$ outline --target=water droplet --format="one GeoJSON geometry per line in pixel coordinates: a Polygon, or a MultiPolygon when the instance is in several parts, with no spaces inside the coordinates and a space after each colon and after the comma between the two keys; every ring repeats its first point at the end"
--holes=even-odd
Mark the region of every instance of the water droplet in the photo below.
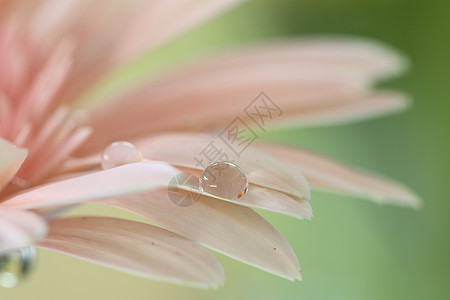
{"type": "Polygon", "coordinates": [[[132,144],[128,142],[122,141],[116,141],[109,145],[104,151],[102,155],[102,160],[101,164],[103,169],[108,169],[131,163],[142,161],[142,155],[140,151],[132,144]]]}
{"type": "Polygon", "coordinates": [[[204,191],[223,198],[236,200],[243,197],[248,189],[248,181],[247,177],[241,168],[235,164],[230,162],[217,162],[208,166],[203,173],[200,179],[200,185],[203,190],[204,191]]]}
{"type": "Polygon", "coordinates": [[[34,247],[22,247],[24,248],[17,249],[0,254],[0,286],[7,288],[13,288],[27,275],[34,264],[36,257],[36,251],[34,247]]]}

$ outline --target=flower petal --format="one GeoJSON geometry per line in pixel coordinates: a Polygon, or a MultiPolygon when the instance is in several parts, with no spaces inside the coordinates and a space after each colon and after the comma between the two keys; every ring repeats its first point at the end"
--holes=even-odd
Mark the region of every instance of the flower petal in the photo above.
{"type": "Polygon", "coordinates": [[[169,1],[152,2],[139,12],[122,32],[122,37],[115,50],[116,59],[120,61],[126,61],[173,38],[203,22],[225,11],[243,1],[244,0],[198,0],[196,1],[188,0],[169,1]],[[147,30],[145,35],[141,34],[143,29],[147,30]]]}
{"type": "MultiPolygon", "coordinates": [[[[308,200],[302,199],[295,196],[265,187],[250,183],[248,190],[245,196],[236,200],[219,197],[213,194],[203,193],[205,195],[212,198],[233,203],[240,205],[282,214],[296,218],[300,220],[306,219],[310,221],[313,216],[312,208],[308,200]]],[[[196,178],[200,178],[202,171],[194,169],[184,168],[177,167],[182,171],[188,174],[195,176],[196,178]]],[[[202,194],[202,192],[194,190],[189,186],[180,185],[176,187],[192,193],[202,194]]]]}
{"type": "MultiPolygon", "coordinates": [[[[199,62],[194,66],[166,76],[123,95],[103,105],[99,104],[91,109],[92,120],[91,125],[95,128],[94,132],[83,153],[87,153],[102,144],[110,142],[115,138],[126,139],[132,136],[170,130],[174,131],[199,130],[215,128],[223,128],[237,116],[250,121],[245,115],[244,110],[260,92],[264,91],[283,111],[299,113],[310,110],[316,110],[340,103],[367,98],[369,89],[374,80],[399,73],[405,67],[404,59],[394,52],[372,42],[350,39],[336,39],[312,39],[295,42],[282,42],[278,44],[244,49],[208,60],[199,62]]],[[[384,106],[383,112],[388,112],[390,108],[397,111],[397,106],[384,106]]],[[[275,121],[282,121],[290,114],[286,114],[275,121]]],[[[371,116],[364,111],[362,117],[371,116]]]]}
{"type": "MultiPolygon", "coordinates": [[[[60,36],[65,36],[68,32],[78,34],[77,38],[83,45],[84,51],[88,53],[99,49],[109,49],[114,55],[116,60],[122,63],[135,57],[150,49],[154,48],[220,13],[244,0],[208,0],[196,1],[188,0],[166,1],[148,1],[132,0],[125,2],[118,0],[99,0],[96,9],[92,7],[91,1],[81,0],[45,0],[36,10],[30,21],[30,28],[36,38],[57,40],[60,36]],[[101,9],[101,23],[98,18],[101,9]],[[101,43],[97,43],[99,39],[103,39],[101,43]],[[84,31],[87,27],[91,31],[84,31]],[[145,34],[141,33],[145,30],[145,34]]],[[[98,50],[96,54],[105,52],[98,50]]]]}
{"type": "Polygon", "coordinates": [[[398,112],[404,110],[409,106],[410,102],[406,95],[390,91],[381,91],[359,96],[351,100],[323,106],[319,106],[297,111],[288,111],[282,120],[270,127],[279,129],[284,128],[289,128],[301,126],[322,126],[338,124],[344,124],[386,115],[398,112]]]}
{"type": "Polygon", "coordinates": [[[73,36],[79,45],[75,52],[75,63],[71,78],[58,96],[60,102],[74,100],[79,94],[98,82],[101,77],[144,53],[153,49],[187,31],[244,0],[204,0],[150,1],[132,0],[128,1],[114,0],[98,0],[94,9],[90,0],[46,0],[28,15],[24,17],[35,39],[41,42],[45,48],[53,48],[55,43],[68,35],[73,36]]]}
{"type": "Polygon", "coordinates": [[[0,205],[0,253],[5,251],[30,245],[44,237],[47,231],[47,227],[45,221],[34,213],[15,209],[6,208],[0,205]]]}
{"type": "Polygon", "coordinates": [[[224,276],[222,267],[216,258],[208,251],[196,243],[176,234],[154,226],[142,223],[120,219],[100,217],[76,217],[78,218],[56,219],[49,221],[49,233],[45,240],[39,243],[40,247],[60,252],[109,267],[147,278],[155,280],[204,288],[215,287],[224,281],[224,276]]]}
{"type": "MultiPolygon", "coordinates": [[[[165,161],[184,172],[199,177],[205,168],[196,161],[201,159],[201,152],[212,143],[221,153],[221,160],[226,156],[226,160],[235,162],[244,170],[251,186],[245,197],[238,200],[226,199],[210,195],[214,198],[231,202],[246,206],[283,214],[300,219],[312,219],[312,209],[309,203],[310,195],[309,186],[302,174],[297,170],[273,157],[255,149],[248,148],[238,156],[230,150],[223,141],[211,135],[201,134],[167,134],[141,139],[133,142],[141,152],[146,159],[165,161]]],[[[67,172],[73,172],[98,166],[100,155],[92,156],[70,161],[69,165],[63,166],[62,171],[67,172]]]]}
{"type": "Polygon", "coordinates": [[[65,205],[95,199],[140,192],[168,186],[170,179],[180,172],[166,164],[153,162],[137,163],[129,164],[103,171],[93,173],[41,186],[18,195],[14,196],[2,203],[3,206],[12,207],[18,207],[28,209],[33,209],[45,207],[65,205]]]}
{"type": "Polygon", "coordinates": [[[22,149],[15,146],[9,142],[1,138],[0,139],[0,190],[11,180],[20,167],[24,161],[28,153],[27,149],[22,149]]]}
{"type": "Polygon", "coordinates": [[[339,193],[343,193],[365,198],[381,203],[388,203],[412,207],[416,208],[420,206],[420,199],[408,188],[390,179],[383,178],[378,175],[370,174],[366,171],[356,170],[337,162],[314,153],[303,150],[269,144],[261,144],[257,147],[267,152],[280,157],[287,162],[299,168],[313,187],[339,193]]]}
{"type": "Polygon", "coordinates": [[[242,168],[251,183],[291,195],[306,200],[310,199],[309,185],[299,170],[284,163],[272,156],[251,148],[247,148],[239,154],[234,153],[225,142],[216,136],[205,134],[190,134],[171,134],[154,136],[149,138],[137,140],[133,142],[146,159],[164,161],[178,167],[182,167],[199,170],[203,171],[208,165],[216,160],[225,160],[234,162],[242,168]],[[214,161],[208,163],[202,155],[202,151],[213,146],[217,148],[219,152],[214,161]]]}
{"type": "Polygon", "coordinates": [[[288,279],[300,279],[299,266],[294,252],[284,238],[264,219],[251,209],[234,204],[216,200],[207,196],[202,196],[192,206],[186,207],[177,206],[168,199],[167,190],[161,189],[152,192],[120,197],[114,197],[97,201],[101,203],[127,210],[142,216],[164,227],[179,233],[188,238],[201,243],[212,249],[248,264],[288,279]]]}
{"type": "MultiPolygon", "coordinates": [[[[213,195],[208,196],[219,200],[231,202],[240,205],[287,215],[301,220],[305,219],[310,220],[313,215],[312,209],[309,203],[309,190],[306,183],[306,190],[308,193],[303,198],[297,196],[296,190],[298,183],[293,182],[291,187],[283,186],[288,190],[292,191],[288,193],[284,192],[284,188],[276,188],[276,179],[279,183],[284,184],[279,178],[294,176],[299,176],[297,172],[293,173],[276,166],[272,168],[273,173],[266,170],[251,162],[247,162],[249,168],[256,168],[257,172],[251,172],[249,187],[248,191],[245,196],[237,200],[223,198],[213,195]],[[270,183],[270,187],[263,185],[270,183]],[[258,172],[266,173],[258,175],[258,172]],[[255,178],[256,183],[252,182],[255,178]],[[279,177],[273,174],[279,174],[279,177]]],[[[181,149],[179,153],[168,153],[171,151],[162,151],[163,147],[168,145],[163,143],[155,147],[153,144],[157,145],[162,137],[151,138],[135,143],[143,150],[144,156],[156,159],[166,159],[182,172],[199,178],[204,170],[185,166],[190,164],[189,160],[179,159],[186,155],[191,150],[183,148],[186,146],[193,147],[193,144],[183,143],[184,138],[191,136],[187,134],[185,135],[179,135],[167,136],[168,140],[171,136],[174,141],[180,139],[181,142],[177,149],[181,149]]],[[[63,174],[53,179],[58,180],[67,176],[73,176],[78,171],[98,167],[99,163],[99,154],[84,158],[71,160],[70,163],[62,168],[63,174]]],[[[178,187],[187,190],[191,190],[190,186],[180,186],[178,187]]],[[[260,152],[256,152],[260,157],[264,157],[260,152]]],[[[197,135],[195,139],[201,138],[201,136],[197,135]]],[[[274,162],[273,157],[268,160],[274,162]]],[[[252,158],[256,158],[255,154],[252,158]]]]}

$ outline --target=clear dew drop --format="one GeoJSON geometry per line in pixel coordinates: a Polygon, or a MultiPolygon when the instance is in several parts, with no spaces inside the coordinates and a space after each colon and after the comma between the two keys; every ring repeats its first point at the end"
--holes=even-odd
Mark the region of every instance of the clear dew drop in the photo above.
{"type": "Polygon", "coordinates": [[[240,167],[233,163],[229,162],[217,162],[208,166],[203,173],[200,179],[200,187],[206,192],[223,198],[235,200],[243,197],[246,193],[248,189],[248,180],[246,175],[240,167]]]}
{"type": "Polygon", "coordinates": [[[132,144],[128,142],[122,141],[116,141],[109,145],[104,151],[102,155],[101,165],[103,169],[108,169],[131,163],[142,161],[142,155],[140,151],[132,144]]]}
{"type": "Polygon", "coordinates": [[[0,254],[0,286],[7,288],[12,288],[16,286],[29,272],[33,266],[36,258],[36,251],[34,247],[22,247],[24,248],[17,249],[0,254]]]}

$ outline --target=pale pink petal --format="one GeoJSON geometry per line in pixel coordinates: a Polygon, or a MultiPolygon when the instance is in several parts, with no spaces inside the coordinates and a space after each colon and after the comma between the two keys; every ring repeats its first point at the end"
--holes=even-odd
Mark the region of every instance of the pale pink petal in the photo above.
{"type": "Polygon", "coordinates": [[[115,55],[116,59],[122,62],[128,60],[181,34],[236,5],[244,0],[206,0],[198,1],[186,0],[164,1],[145,1],[133,0],[125,2],[117,0],[99,0],[94,8],[91,1],[81,0],[45,0],[36,10],[30,21],[30,28],[37,38],[50,39],[56,39],[64,34],[76,32],[80,35],[77,39],[82,39],[84,51],[88,53],[100,45],[104,49],[109,48],[115,55]],[[88,32],[79,28],[90,29],[88,32]],[[101,18],[97,17],[101,12],[101,18]]]}
{"type": "Polygon", "coordinates": [[[27,155],[27,150],[19,148],[7,141],[1,138],[0,139],[0,190],[11,180],[21,166],[27,155]]]}
{"type": "Polygon", "coordinates": [[[2,11],[0,9],[0,53],[3,53],[0,57],[0,65],[2,66],[0,69],[0,90],[9,98],[16,98],[23,90],[27,82],[29,73],[28,67],[29,59],[27,51],[23,46],[23,38],[19,32],[20,30],[18,24],[9,20],[1,15],[2,11]]]}
{"type": "Polygon", "coordinates": [[[215,257],[208,251],[196,243],[176,234],[154,226],[142,223],[120,219],[100,217],[77,217],[79,218],[55,219],[49,222],[49,233],[44,241],[40,242],[38,246],[44,248],[60,252],[109,267],[154,280],[205,288],[216,287],[225,280],[222,267],[215,257]]]}
{"type": "Polygon", "coordinates": [[[18,100],[20,107],[17,111],[12,128],[8,132],[10,136],[15,136],[25,123],[31,121],[40,122],[54,100],[55,95],[61,87],[70,69],[72,62],[72,57],[73,43],[65,39],[57,45],[50,55],[48,59],[35,76],[25,94],[18,100]]]}
{"type": "MultiPolygon", "coordinates": [[[[310,195],[308,183],[300,171],[296,168],[284,163],[273,156],[253,148],[251,145],[239,154],[234,153],[232,149],[222,140],[217,136],[206,134],[184,133],[173,133],[171,134],[163,134],[135,140],[132,142],[140,151],[145,159],[150,160],[166,162],[176,167],[184,168],[188,168],[192,170],[202,171],[207,167],[208,163],[201,153],[211,145],[217,148],[218,153],[214,161],[224,160],[234,162],[242,168],[248,178],[250,183],[294,196],[301,199],[310,199],[310,195]]],[[[67,166],[62,166],[62,171],[69,172],[86,168],[96,168],[100,163],[101,154],[96,154],[82,158],[70,160],[67,166]]]]}
{"type": "MultiPolygon", "coordinates": [[[[140,88],[108,102],[92,102],[91,124],[95,129],[95,133],[82,151],[87,152],[116,138],[125,139],[137,135],[170,130],[199,130],[223,128],[237,116],[241,117],[252,126],[251,122],[245,115],[244,110],[262,90],[287,114],[275,121],[281,121],[292,112],[297,113],[310,110],[317,110],[340,103],[356,104],[352,101],[364,100],[372,93],[367,92],[374,80],[399,73],[405,66],[404,60],[396,53],[372,42],[347,39],[341,41],[337,39],[313,39],[297,42],[289,42],[240,50],[230,54],[198,62],[193,66],[146,84],[140,88]]],[[[382,112],[397,111],[398,105],[385,105],[382,112]]],[[[370,117],[369,113],[363,112],[363,117],[370,117]]]]}
{"type": "Polygon", "coordinates": [[[245,2],[241,0],[177,0],[175,1],[158,1],[147,4],[128,25],[122,32],[122,37],[115,51],[116,60],[125,61],[161,44],[179,35],[227,10],[241,2],[245,2]],[[147,30],[145,34],[142,34],[143,30],[147,30]]]}
{"type": "MultiPolygon", "coordinates": [[[[255,149],[248,148],[239,156],[233,153],[224,142],[212,135],[200,134],[170,134],[150,137],[133,142],[146,159],[166,162],[183,171],[199,178],[207,165],[206,161],[199,164],[197,160],[205,160],[200,153],[211,143],[218,148],[222,155],[215,160],[226,160],[235,162],[243,169],[249,179],[250,187],[245,197],[237,200],[233,200],[211,196],[217,199],[231,202],[246,206],[283,214],[300,219],[311,219],[313,214],[309,201],[310,197],[309,186],[304,177],[297,169],[285,164],[273,157],[255,149]]],[[[86,169],[94,169],[98,167],[101,155],[97,154],[86,158],[71,160],[69,164],[62,167],[61,172],[74,172],[86,169]]]]}
{"type": "Polygon", "coordinates": [[[371,174],[366,171],[358,170],[354,169],[332,160],[304,150],[285,147],[268,144],[259,144],[258,147],[269,153],[283,158],[283,160],[299,168],[313,187],[339,193],[344,193],[370,199],[376,202],[383,203],[389,203],[417,208],[420,204],[420,199],[409,188],[390,179],[384,178],[379,175],[371,174]]]}
{"type": "Polygon", "coordinates": [[[81,125],[81,121],[83,114],[78,111],[71,112],[65,107],[58,107],[41,125],[37,134],[28,136],[27,148],[29,149],[30,155],[19,171],[18,176],[26,180],[31,184],[35,185],[36,183],[40,182],[61,165],[69,156],[73,151],[83,144],[91,132],[91,128],[81,125]]]}
{"type": "Polygon", "coordinates": [[[6,136],[11,122],[12,112],[12,106],[10,101],[7,97],[3,92],[0,92],[0,136],[6,136]]]}
{"type": "Polygon", "coordinates": [[[20,210],[7,208],[0,205],[0,253],[4,251],[31,245],[44,237],[47,231],[47,227],[45,221],[34,213],[20,210]]]}
{"type": "Polygon", "coordinates": [[[166,189],[152,192],[121,197],[115,197],[98,201],[98,202],[127,210],[142,216],[164,227],[179,233],[188,238],[201,243],[212,249],[238,260],[269,272],[292,280],[301,278],[299,272],[299,266],[294,252],[284,238],[266,221],[251,209],[205,196],[203,196],[190,207],[179,207],[170,201],[166,189]]]}
{"type": "Polygon", "coordinates": [[[132,0],[128,1],[112,0],[98,0],[93,8],[92,1],[82,0],[46,0],[36,9],[23,18],[28,21],[30,29],[35,39],[41,41],[44,47],[52,48],[55,42],[65,36],[72,36],[81,46],[75,52],[76,65],[74,65],[73,76],[58,97],[59,102],[73,100],[81,91],[85,91],[107,73],[142,54],[153,49],[187,31],[244,0],[207,0],[197,1],[187,0],[165,1],[148,1],[132,0]]]}
{"type": "Polygon", "coordinates": [[[39,168],[33,170],[33,174],[26,178],[31,182],[37,182],[44,177],[49,174],[59,165],[76,149],[85,141],[92,132],[91,128],[87,127],[81,127],[76,130],[66,139],[57,145],[55,151],[48,153],[53,155],[48,155],[46,161],[40,157],[41,161],[36,160],[32,162],[40,163],[39,168]]]}
{"type": "MultiPolygon", "coordinates": [[[[300,198],[291,194],[287,194],[273,189],[254,184],[250,182],[248,192],[244,195],[246,196],[236,200],[223,198],[213,195],[208,195],[211,197],[219,201],[225,201],[252,208],[260,209],[290,216],[301,220],[305,219],[310,220],[313,216],[312,208],[308,200],[300,198]]],[[[76,172],[82,169],[91,168],[99,165],[98,156],[91,156],[84,159],[75,160],[71,160],[69,165],[65,166],[60,175],[54,177],[51,179],[57,181],[68,177],[74,177],[84,175],[82,172],[76,172]]],[[[200,169],[186,168],[179,165],[174,165],[178,169],[185,173],[193,175],[199,178],[202,172],[200,169]]],[[[190,186],[179,186],[179,188],[190,191],[190,186]]],[[[191,191],[195,193],[197,191],[191,191]]]]}
{"type": "Polygon", "coordinates": [[[238,155],[233,152],[225,142],[216,136],[205,134],[171,134],[154,136],[144,139],[137,140],[133,142],[142,153],[144,158],[152,160],[164,161],[175,166],[191,168],[203,171],[208,164],[206,158],[202,156],[201,152],[211,144],[219,150],[222,155],[215,156],[217,160],[227,160],[236,163],[245,173],[251,183],[267,188],[271,189],[295,196],[301,199],[310,199],[309,185],[300,171],[288,164],[282,162],[276,158],[261,151],[256,150],[251,147],[247,148],[238,155]]]}
{"type": "Polygon", "coordinates": [[[273,122],[272,128],[276,129],[286,128],[312,126],[322,126],[349,123],[390,114],[405,110],[409,107],[410,102],[407,96],[400,93],[389,91],[378,91],[366,95],[362,95],[358,98],[343,102],[337,102],[333,104],[295,111],[287,111],[281,121],[277,122],[273,122]]]}
{"type": "Polygon", "coordinates": [[[53,183],[28,190],[18,195],[14,196],[1,204],[6,207],[18,207],[27,209],[31,209],[55,206],[59,206],[96,199],[151,190],[163,187],[167,187],[172,177],[179,173],[179,171],[164,163],[149,163],[143,162],[137,163],[129,164],[106,170],[53,183]]]}
{"type": "MultiPolygon", "coordinates": [[[[248,190],[244,197],[235,200],[221,197],[211,194],[203,193],[206,195],[215,199],[225,201],[252,208],[260,209],[282,214],[296,218],[300,220],[306,219],[310,221],[313,216],[312,208],[308,200],[302,199],[292,195],[293,194],[288,194],[269,188],[250,183],[248,190]]],[[[196,178],[200,178],[203,170],[177,167],[184,172],[196,176],[196,178]]],[[[189,186],[179,185],[178,188],[194,193],[198,192],[189,186]]],[[[199,190],[198,194],[202,194],[199,190]]]]}

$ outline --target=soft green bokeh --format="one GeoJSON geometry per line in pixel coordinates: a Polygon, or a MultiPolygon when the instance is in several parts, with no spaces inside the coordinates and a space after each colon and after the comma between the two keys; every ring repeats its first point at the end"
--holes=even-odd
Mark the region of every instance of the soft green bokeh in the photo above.
{"type": "MultiPolygon", "coordinates": [[[[407,55],[412,63],[412,69],[404,76],[386,84],[409,93],[414,98],[414,107],[405,113],[366,122],[332,128],[304,129],[272,134],[265,138],[307,147],[349,163],[385,174],[412,187],[424,200],[424,207],[418,211],[389,206],[380,206],[363,200],[314,192],[312,202],[315,215],[314,220],[300,222],[290,218],[267,213],[263,213],[291,243],[300,260],[304,280],[300,282],[289,282],[219,255],[224,264],[227,278],[224,286],[216,291],[204,291],[152,282],[113,271],[62,255],[41,251],[36,270],[28,280],[15,290],[0,290],[0,299],[260,299],[447,299],[450,294],[450,249],[449,148],[450,47],[448,14],[449,6],[447,1],[391,0],[359,1],[355,0],[327,1],[266,1],[250,2],[204,27],[186,36],[147,60],[147,66],[162,67],[215,48],[263,38],[291,35],[332,33],[357,35],[375,38],[396,47],[407,55]]],[[[114,210],[89,207],[76,210],[75,213],[100,213],[117,214],[114,210]]],[[[133,67],[134,77],[146,68],[133,67]]]]}

